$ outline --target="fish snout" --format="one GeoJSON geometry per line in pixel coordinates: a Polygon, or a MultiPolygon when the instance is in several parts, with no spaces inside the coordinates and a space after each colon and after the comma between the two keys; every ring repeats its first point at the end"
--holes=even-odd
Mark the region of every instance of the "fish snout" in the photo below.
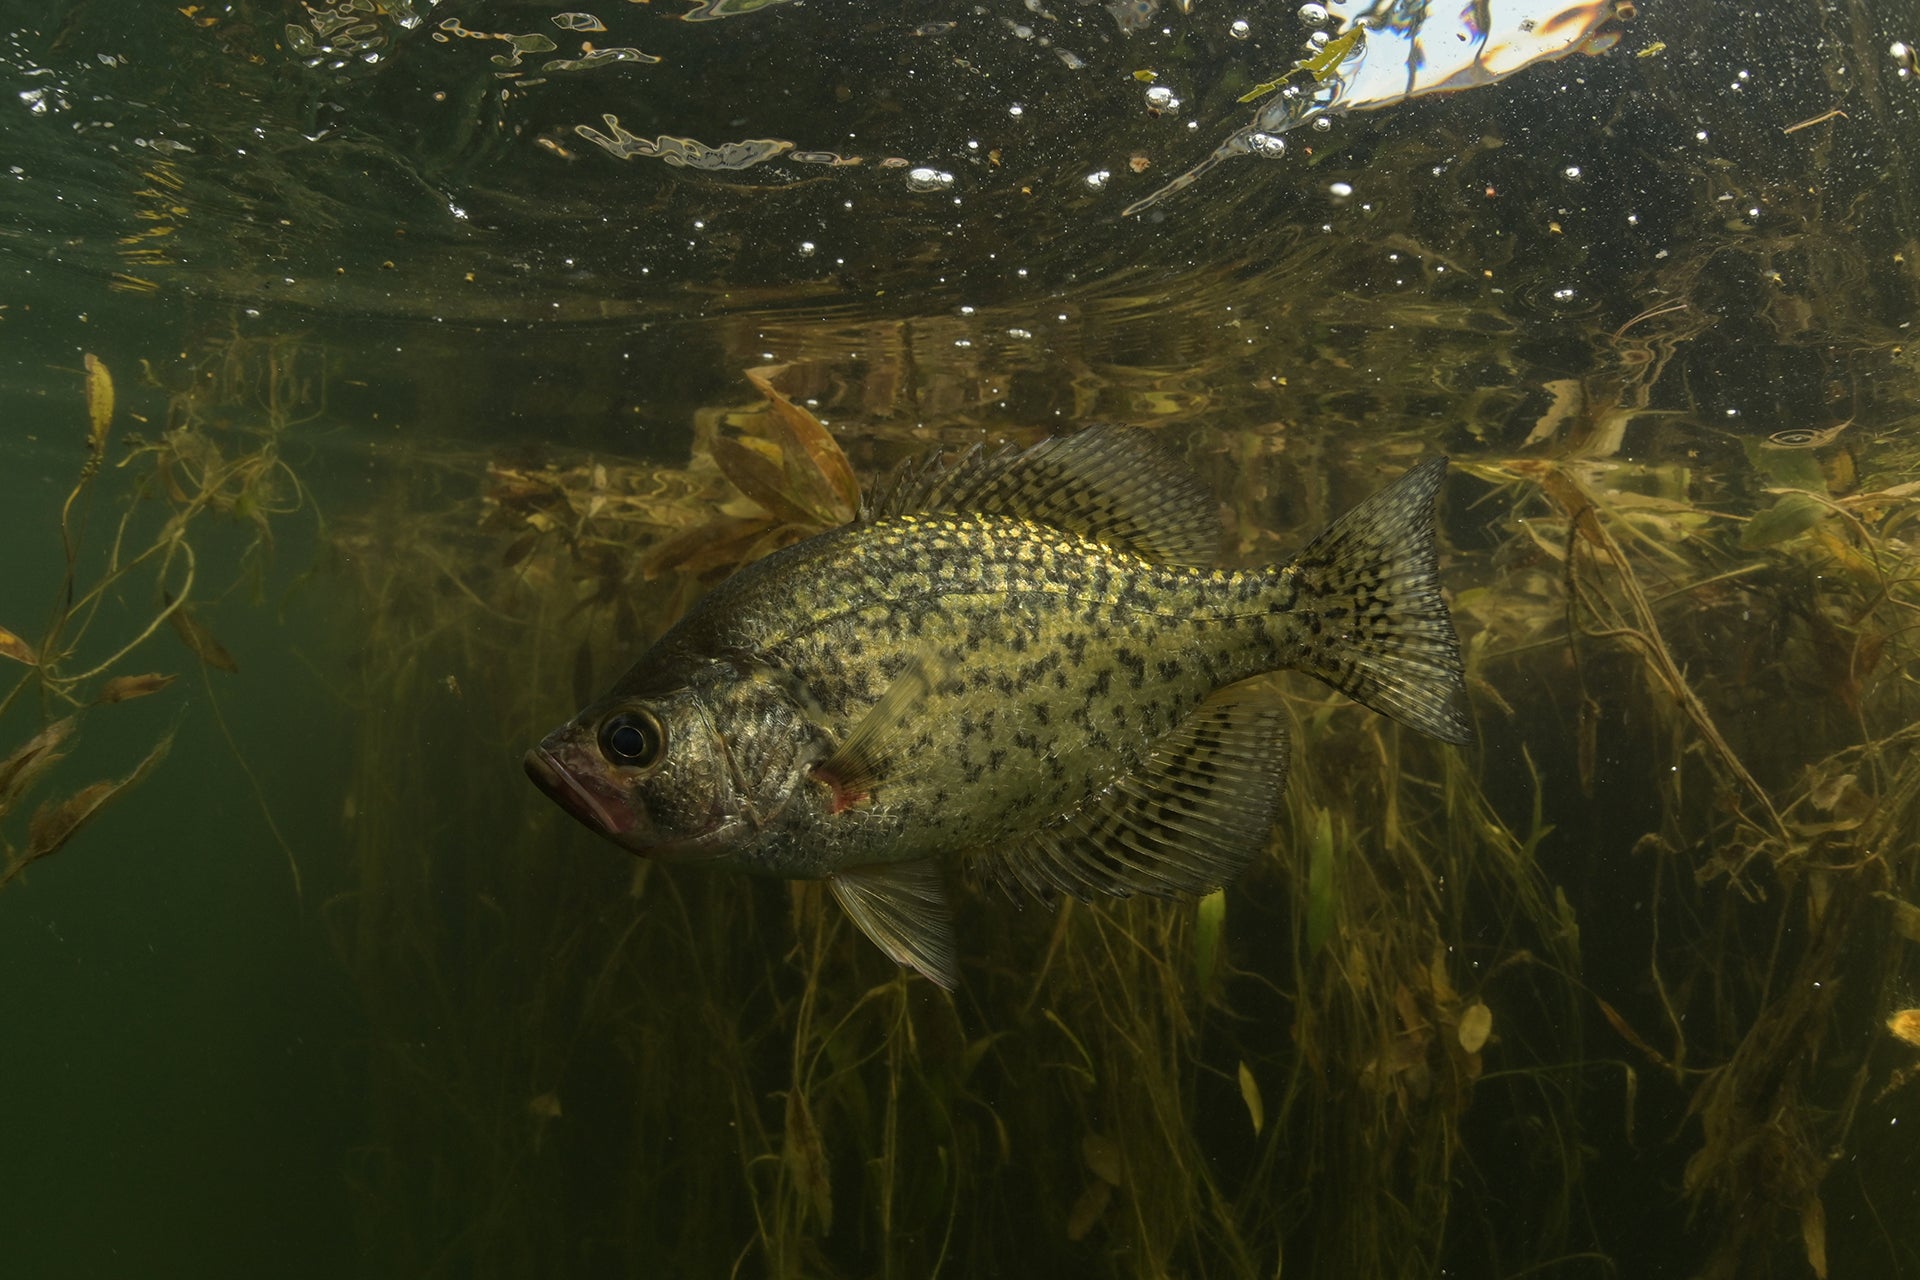
{"type": "Polygon", "coordinates": [[[651,832],[651,823],[629,798],[589,767],[584,768],[543,744],[528,751],[522,762],[529,779],[558,805],[591,830],[623,844],[644,843],[651,832]]]}

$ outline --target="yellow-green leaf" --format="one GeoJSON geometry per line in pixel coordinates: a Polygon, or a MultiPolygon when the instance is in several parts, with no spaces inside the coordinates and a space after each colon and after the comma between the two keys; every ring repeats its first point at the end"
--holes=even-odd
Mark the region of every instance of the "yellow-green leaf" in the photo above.
{"type": "Polygon", "coordinates": [[[159,692],[172,683],[176,678],[173,674],[146,673],[148,674],[113,677],[103,685],[95,700],[99,705],[112,704],[147,696],[159,692]]]}
{"type": "Polygon", "coordinates": [[[1491,1009],[1485,1004],[1477,1001],[1462,1012],[1457,1029],[1457,1035],[1460,1046],[1468,1054],[1478,1053],[1489,1039],[1492,1023],[1491,1009]]]}
{"type": "MultiPolygon", "coordinates": [[[[171,625],[184,644],[208,665],[235,675],[239,672],[238,662],[183,603],[168,615],[171,625]]],[[[167,603],[172,604],[172,597],[166,596],[167,603]]]]}
{"type": "Polygon", "coordinates": [[[1195,981],[1203,992],[1211,988],[1218,976],[1224,957],[1222,944],[1226,910],[1225,889],[1217,889],[1198,900],[1195,906],[1193,957],[1195,981]]]}
{"type": "Polygon", "coordinates": [[[1076,1243],[1085,1238],[1091,1231],[1107,1207],[1112,1197],[1113,1185],[1101,1180],[1096,1180],[1086,1188],[1070,1212],[1066,1228],[1067,1239],[1076,1243]]]}
{"type": "Polygon", "coordinates": [[[1891,893],[1884,891],[1876,891],[1874,896],[1888,902],[1892,909],[1892,918],[1895,930],[1910,941],[1920,943],[1920,909],[1891,893]]]}
{"type": "Polygon", "coordinates": [[[1754,516],[1743,529],[1739,541],[1742,549],[1755,550],[1784,542],[1811,528],[1827,514],[1828,508],[1807,493],[1791,492],[1780,496],[1772,506],[1754,516]]]}
{"type": "Polygon", "coordinates": [[[109,802],[126,789],[138,783],[167,755],[171,744],[171,737],[161,742],[130,774],[118,781],[103,781],[90,784],[61,803],[43,805],[35,814],[29,826],[28,846],[20,861],[22,865],[56,853],[109,802]]]}
{"type": "Polygon", "coordinates": [[[90,352],[83,357],[86,374],[85,392],[90,422],[89,449],[96,454],[104,449],[114,410],[115,397],[112,379],[104,363],[90,352]]]}
{"type": "Polygon", "coordinates": [[[1082,1154],[1088,1168],[1103,1181],[1116,1186],[1122,1183],[1122,1160],[1119,1146],[1113,1139],[1097,1134],[1089,1134],[1083,1139],[1082,1154]]]}
{"type": "Polygon", "coordinates": [[[60,746],[77,728],[77,718],[69,716],[51,724],[22,746],[0,762],[0,815],[5,815],[18,797],[25,794],[43,773],[61,758],[60,746]]]}
{"type": "Polygon", "coordinates": [[[1241,1094],[1249,1114],[1253,1130],[1256,1136],[1262,1131],[1264,1124],[1264,1106],[1257,1082],[1250,1068],[1245,1062],[1241,1061],[1238,1066],[1238,1080],[1241,1094]]]}
{"type": "Polygon", "coordinates": [[[0,656],[4,656],[29,665],[38,665],[38,658],[32,647],[24,640],[6,628],[0,626],[0,656]]]}

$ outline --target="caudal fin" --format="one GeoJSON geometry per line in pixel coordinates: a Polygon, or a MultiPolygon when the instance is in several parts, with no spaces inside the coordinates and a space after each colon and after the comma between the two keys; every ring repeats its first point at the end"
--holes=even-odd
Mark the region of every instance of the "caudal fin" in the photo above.
{"type": "Polygon", "coordinates": [[[1464,743],[1474,736],[1465,715],[1465,697],[1459,643],[1438,583],[1433,504],[1448,461],[1437,457],[1414,467],[1392,484],[1354,507],[1312,542],[1294,562],[1299,588],[1296,609],[1317,619],[1303,668],[1365,705],[1444,741],[1464,743]]]}

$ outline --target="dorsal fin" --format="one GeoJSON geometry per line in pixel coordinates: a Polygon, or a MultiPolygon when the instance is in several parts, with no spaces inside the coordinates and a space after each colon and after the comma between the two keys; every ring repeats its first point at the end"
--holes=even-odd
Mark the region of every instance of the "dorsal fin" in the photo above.
{"type": "Polygon", "coordinates": [[[977,447],[952,465],[943,465],[937,454],[898,469],[862,514],[868,520],[925,512],[1011,516],[1051,526],[1163,563],[1206,566],[1215,563],[1222,531],[1217,503],[1198,481],[1139,427],[1099,424],[1073,435],[1051,438],[1023,451],[1006,449],[989,453],[977,447]]]}
{"type": "Polygon", "coordinates": [[[1093,894],[1166,896],[1210,890],[1234,878],[1265,849],[1281,803],[1289,756],[1285,708],[1276,693],[1258,684],[1231,686],[1214,694],[1157,742],[1143,763],[1027,837],[975,853],[969,860],[970,872],[1011,892],[1017,887],[1042,898],[1057,889],[1084,901],[1093,894]]]}

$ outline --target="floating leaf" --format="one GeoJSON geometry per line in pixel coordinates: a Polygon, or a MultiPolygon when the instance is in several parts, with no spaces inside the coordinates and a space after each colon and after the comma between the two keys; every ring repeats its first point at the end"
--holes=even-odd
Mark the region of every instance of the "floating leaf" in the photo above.
{"type": "Polygon", "coordinates": [[[1195,983],[1204,991],[1209,990],[1218,978],[1224,955],[1222,943],[1226,911],[1225,889],[1216,889],[1196,902],[1193,941],[1195,983]]]}
{"type": "Polygon", "coordinates": [[[1462,1012],[1457,1029],[1457,1035],[1460,1046],[1468,1054],[1477,1054],[1486,1043],[1490,1035],[1493,1020],[1491,1010],[1486,1004],[1477,1001],[1462,1012]]]}
{"type": "MultiPolygon", "coordinates": [[[[229,673],[237,674],[239,670],[237,662],[230,653],[195,616],[187,605],[182,604],[169,614],[169,620],[176,632],[189,649],[209,665],[229,673]]],[[[164,595],[167,605],[175,603],[170,595],[164,595]]]]}
{"type": "Polygon", "coordinates": [[[1886,1025],[1890,1032],[1905,1043],[1920,1049],[1920,1008],[1909,1008],[1897,1011],[1888,1018],[1886,1025]]]}
{"type": "Polygon", "coordinates": [[[85,394],[90,421],[89,449],[97,455],[104,450],[115,404],[113,381],[104,363],[90,352],[83,357],[86,374],[85,394]]]}
{"type": "Polygon", "coordinates": [[[1241,1061],[1238,1067],[1238,1080],[1241,1094],[1248,1111],[1254,1133],[1257,1137],[1264,1127],[1264,1107],[1258,1084],[1249,1067],[1245,1062],[1241,1061]]]}
{"type": "Polygon", "coordinates": [[[151,695],[164,689],[177,678],[171,674],[149,673],[147,674],[115,677],[105,682],[96,698],[96,703],[102,705],[113,704],[151,695]]]}
{"type": "Polygon", "coordinates": [[[1775,545],[1788,540],[1811,528],[1827,514],[1827,507],[1807,493],[1791,492],[1780,496],[1772,506],[1754,516],[1743,529],[1738,543],[1743,549],[1753,550],[1775,545]]]}
{"type": "Polygon", "coordinates": [[[832,1222],[832,1206],[830,1172],[824,1147],[802,1092],[793,1088],[787,1094],[783,1156],[789,1175],[806,1197],[818,1218],[822,1234],[830,1233],[832,1222]]]}
{"type": "Polygon", "coordinates": [[[17,635],[4,627],[0,627],[0,656],[4,656],[29,665],[38,665],[38,658],[31,646],[17,635]]]}
{"type": "Polygon", "coordinates": [[[1334,845],[1331,813],[1327,809],[1316,807],[1312,811],[1312,830],[1309,843],[1309,862],[1306,943],[1309,956],[1316,955],[1333,933],[1336,905],[1334,878],[1334,845]]]}

